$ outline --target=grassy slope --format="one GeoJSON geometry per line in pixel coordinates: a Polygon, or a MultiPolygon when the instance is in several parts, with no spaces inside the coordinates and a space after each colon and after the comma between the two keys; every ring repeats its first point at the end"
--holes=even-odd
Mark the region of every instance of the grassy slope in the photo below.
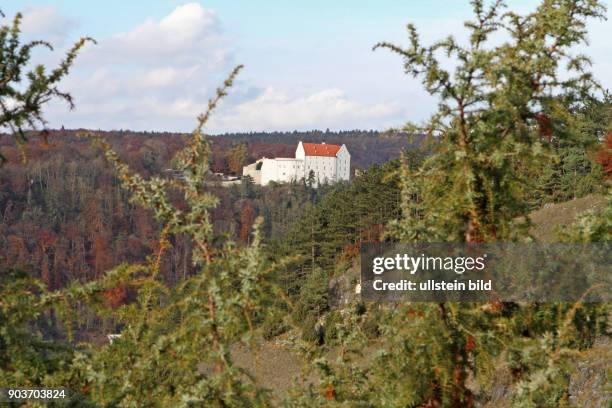
{"type": "Polygon", "coordinates": [[[577,216],[589,210],[597,210],[602,208],[605,204],[605,199],[604,195],[593,194],[583,197],[562,203],[552,204],[547,204],[542,208],[531,213],[531,219],[534,225],[531,232],[538,241],[551,242],[555,242],[556,231],[563,226],[570,225],[576,220],[577,216]]]}
{"type": "MultiPolygon", "coordinates": [[[[284,334],[281,338],[268,341],[258,341],[254,353],[244,347],[236,347],[232,353],[234,359],[238,366],[248,371],[260,384],[269,389],[276,398],[290,388],[293,383],[299,378],[303,370],[305,362],[296,351],[291,350],[288,346],[283,345],[282,337],[288,334],[284,334]]],[[[605,203],[605,198],[600,195],[591,195],[559,204],[548,204],[543,208],[533,212],[531,216],[534,226],[532,231],[536,239],[544,241],[552,241],[555,237],[555,231],[562,226],[571,224],[576,220],[577,216],[589,210],[602,208],[605,203]]]]}

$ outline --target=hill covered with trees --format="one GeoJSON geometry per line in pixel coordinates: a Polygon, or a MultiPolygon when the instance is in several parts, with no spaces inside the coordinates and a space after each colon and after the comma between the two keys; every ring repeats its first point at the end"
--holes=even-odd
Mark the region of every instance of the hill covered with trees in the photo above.
{"type": "MultiPolygon", "coordinates": [[[[210,101],[190,135],[138,135],[85,132],[77,142],[73,135],[50,137],[40,145],[26,139],[21,127],[42,122],[40,107],[51,97],[70,98],[53,87],[77,55],[78,44],[56,76],[47,77],[42,69],[28,76],[33,84],[22,96],[10,69],[1,96],[22,98],[15,112],[5,110],[0,123],[11,132],[3,151],[7,163],[0,167],[1,242],[0,299],[0,387],[64,387],[71,390],[71,406],[342,407],[466,407],[503,404],[520,407],[579,405],[573,373],[586,357],[603,359],[603,370],[609,369],[609,303],[561,302],[363,302],[357,295],[339,305],[330,301],[330,285],[356,267],[360,246],[368,242],[481,244],[510,242],[533,243],[531,213],[542,205],[600,192],[606,199],[555,236],[558,241],[583,245],[594,242],[607,245],[612,239],[612,199],[609,182],[609,137],[612,127],[610,102],[590,73],[584,56],[572,56],[570,49],[586,41],[585,20],[604,17],[604,7],[596,0],[543,0],[531,13],[520,15],[507,10],[501,1],[488,6],[475,0],[473,20],[466,23],[470,41],[466,47],[451,37],[428,46],[422,43],[415,27],[408,25],[408,45],[378,44],[402,57],[404,67],[440,104],[428,123],[407,125],[404,132],[424,136],[417,149],[408,150],[398,159],[370,166],[350,182],[314,189],[305,182],[260,188],[247,182],[225,189],[206,182],[215,166],[235,167],[250,153],[239,135],[222,148],[203,132],[211,114],[229,91],[242,66],[236,67],[210,101]],[[247,367],[236,364],[236,348],[254,353],[262,336],[299,353],[304,362],[302,379],[281,394],[263,386],[247,367]],[[110,342],[86,336],[94,331],[121,335],[110,342]],[[508,38],[503,44],[490,38],[500,31],[508,38]],[[18,160],[27,145],[28,165],[18,160]],[[448,64],[439,59],[441,52],[455,63],[448,64]]],[[[30,47],[20,49],[17,17],[12,27],[1,28],[2,58],[21,69],[28,65],[30,47]]],[[[603,406],[610,401],[603,388],[586,397],[603,406]]],[[[599,372],[581,382],[604,385],[599,372]]],[[[382,141],[366,133],[363,140],[382,141]]]]}
{"type": "MultiPolygon", "coordinates": [[[[211,136],[212,154],[211,171],[229,174],[241,175],[242,167],[262,157],[293,157],[299,140],[318,143],[346,144],[350,151],[352,168],[365,169],[374,164],[380,164],[397,157],[405,150],[419,145],[420,137],[409,139],[406,134],[399,132],[385,132],[357,130],[335,132],[314,130],[307,132],[238,133],[215,135],[211,136]]],[[[145,174],[162,170],[170,166],[169,159],[182,146],[188,135],[179,133],[157,132],[138,132],[125,130],[97,131],[96,133],[103,136],[119,154],[145,174]]],[[[40,132],[24,132],[24,136],[32,139],[28,147],[30,158],[45,160],[51,147],[60,152],[79,153],[76,157],[88,155],[89,145],[86,141],[77,137],[79,133],[87,132],[87,129],[65,130],[46,129],[40,132]]],[[[20,158],[20,151],[13,146],[10,137],[0,137],[0,150],[13,161],[20,158]]]]}
{"type": "MultiPolygon", "coordinates": [[[[1,149],[8,161],[0,173],[0,257],[2,269],[18,267],[31,270],[51,288],[60,288],[73,281],[86,281],[99,277],[112,266],[124,262],[142,262],[156,244],[160,227],[145,209],[130,203],[128,195],[122,190],[118,179],[100,155],[99,150],[92,149],[89,141],[77,136],[78,131],[46,131],[41,134],[30,134],[27,148],[28,164],[21,163],[19,151],[6,136],[1,149]]],[[[215,234],[224,235],[244,243],[249,241],[253,222],[257,216],[264,216],[263,234],[265,239],[280,238],[294,220],[299,219],[304,209],[320,199],[334,187],[325,186],[315,190],[301,183],[263,187],[245,183],[229,188],[209,186],[221,203],[210,213],[215,234]]],[[[187,136],[178,134],[151,134],[128,132],[98,132],[134,170],[146,177],[158,174],[171,179],[172,158],[185,142],[187,136]]],[[[309,133],[286,133],[294,136],[288,140],[268,135],[239,136],[231,135],[211,137],[211,171],[232,173],[231,167],[241,168],[243,163],[260,156],[286,156],[294,153],[293,139],[312,137],[309,133]],[[234,157],[242,151],[244,149],[241,159],[234,157]]],[[[386,161],[398,156],[408,144],[405,138],[383,137],[376,133],[344,132],[340,134],[328,132],[324,140],[349,144],[357,156],[353,161],[354,166],[366,168],[374,161],[386,161]],[[377,154],[364,155],[367,149],[377,154]]],[[[191,246],[189,241],[177,236],[175,244],[162,264],[162,275],[170,282],[176,282],[193,272],[190,260],[191,246]]]]}

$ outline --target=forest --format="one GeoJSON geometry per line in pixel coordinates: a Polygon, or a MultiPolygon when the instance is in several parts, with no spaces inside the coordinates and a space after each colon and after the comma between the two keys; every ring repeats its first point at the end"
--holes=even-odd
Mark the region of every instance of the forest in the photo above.
{"type": "Polygon", "coordinates": [[[42,108],[51,97],[73,101],[58,85],[90,38],[77,42],[57,68],[28,70],[32,48],[42,44],[20,42],[20,16],[0,30],[2,88],[0,158],[0,388],[67,388],[70,398],[48,405],[84,407],[198,406],[207,407],[458,407],[491,406],[541,407],[604,406],[611,401],[608,393],[610,362],[609,304],[584,302],[394,303],[363,302],[355,292],[362,245],[377,242],[447,242],[451,243],[534,242],[535,212],[589,198],[598,205],[555,227],[553,241],[585,245],[591,242],[609,243],[612,237],[612,95],[590,74],[588,58],[568,52],[586,40],[585,20],[604,18],[606,8],[596,0],[544,0],[527,15],[514,14],[502,2],[472,1],[474,18],[466,24],[470,45],[462,46],[451,37],[428,46],[422,43],[416,27],[409,24],[407,46],[381,42],[374,48],[399,55],[407,73],[440,102],[431,120],[382,133],[366,130],[251,133],[208,135],[205,127],[241,73],[238,65],[218,88],[190,134],[46,128],[42,108]],[[214,183],[214,173],[240,175],[242,166],[260,157],[291,156],[298,141],[346,143],[352,155],[351,181],[315,187],[306,181],[257,187],[247,178],[228,188],[214,183]],[[301,362],[271,376],[293,376],[282,389],[269,388],[257,374],[262,346],[301,362]],[[510,40],[499,45],[489,37],[502,30],[510,40]],[[439,58],[441,52],[456,62],[447,68],[439,58]],[[246,359],[237,351],[248,350],[246,359]]]}
{"type": "MultiPolygon", "coordinates": [[[[17,267],[36,271],[49,288],[57,289],[72,281],[86,281],[99,277],[112,266],[125,262],[142,262],[154,247],[159,233],[159,226],[147,210],[130,203],[117,178],[89,142],[78,138],[75,131],[50,131],[45,141],[35,134],[31,135],[32,142],[28,147],[29,166],[21,165],[16,149],[10,147],[8,138],[4,137],[5,155],[9,160],[0,173],[0,205],[2,209],[0,257],[4,269],[17,267]]],[[[216,235],[224,234],[241,243],[249,242],[254,219],[261,214],[266,219],[262,232],[267,239],[280,238],[306,207],[315,203],[330,190],[331,186],[314,189],[301,184],[263,187],[245,183],[229,188],[210,186],[220,202],[211,215],[216,235]]],[[[185,141],[185,135],[118,134],[103,135],[131,167],[145,177],[160,174],[172,177],[166,170],[171,168],[171,159],[185,141]]],[[[228,164],[243,145],[248,153],[235,161],[236,172],[253,157],[294,154],[295,144],[267,144],[256,141],[247,143],[229,136],[212,137],[211,171],[233,174],[228,164]]],[[[375,132],[359,138],[360,132],[344,132],[359,141],[360,145],[377,152],[362,160],[357,156],[353,161],[355,168],[366,168],[374,161],[386,161],[399,157],[407,138],[381,138],[375,132]]],[[[189,240],[178,237],[162,266],[162,275],[172,284],[191,273],[189,240]]],[[[327,140],[342,142],[348,137],[329,134],[327,140]]],[[[309,136],[301,133],[300,138],[309,136]]]]}

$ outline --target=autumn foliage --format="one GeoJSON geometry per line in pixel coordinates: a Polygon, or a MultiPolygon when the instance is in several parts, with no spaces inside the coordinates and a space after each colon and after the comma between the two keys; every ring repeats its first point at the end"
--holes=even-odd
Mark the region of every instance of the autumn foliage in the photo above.
{"type": "Polygon", "coordinates": [[[118,287],[112,288],[105,291],[103,293],[104,298],[108,306],[112,308],[116,308],[122,305],[127,301],[128,297],[128,289],[124,286],[120,286],[118,287]]]}
{"type": "Polygon", "coordinates": [[[609,131],[603,141],[601,146],[597,153],[596,157],[596,161],[601,165],[607,178],[612,178],[612,131],[609,131]]]}

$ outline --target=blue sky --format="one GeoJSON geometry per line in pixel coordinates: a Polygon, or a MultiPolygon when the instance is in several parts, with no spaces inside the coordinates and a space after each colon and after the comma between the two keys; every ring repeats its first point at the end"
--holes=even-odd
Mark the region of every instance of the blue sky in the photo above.
{"type": "MultiPolygon", "coordinates": [[[[383,51],[371,52],[372,45],[381,40],[405,43],[405,24],[415,22],[428,42],[450,34],[461,36],[463,21],[471,16],[469,2],[461,0],[372,0],[248,1],[244,0],[176,1],[130,1],[22,0],[9,2],[1,7],[8,18],[18,11],[24,12],[24,34],[29,38],[50,38],[56,46],[56,53],[39,52],[35,56],[38,61],[52,64],[71,43],[83,34],[96,38],[98,45],[91,45],[84,51],[62,88],[75,94],[77,109],[69,112],[63,104],[52,104],[45,112],[51,126],[147,130],[191,130],[196,114],[201,111],[220,80],[238,63],[246,65],[239,81],[210,124],[211,132],[310,129],[383,129],[425,119],[435,107],[435,101],[421,90],[419,82],[403,74],[400,58],[383,51]]],[[[612,54],[606,40],[612,32],[610,22],[591,23],[591,47],[582,51],[594,57],[594,72],[605,85],[610,86],[612,75],[612,54]]],[[[508,0],[510,8],[526,11],[537,2],[527,0],[508,0]]]]}

